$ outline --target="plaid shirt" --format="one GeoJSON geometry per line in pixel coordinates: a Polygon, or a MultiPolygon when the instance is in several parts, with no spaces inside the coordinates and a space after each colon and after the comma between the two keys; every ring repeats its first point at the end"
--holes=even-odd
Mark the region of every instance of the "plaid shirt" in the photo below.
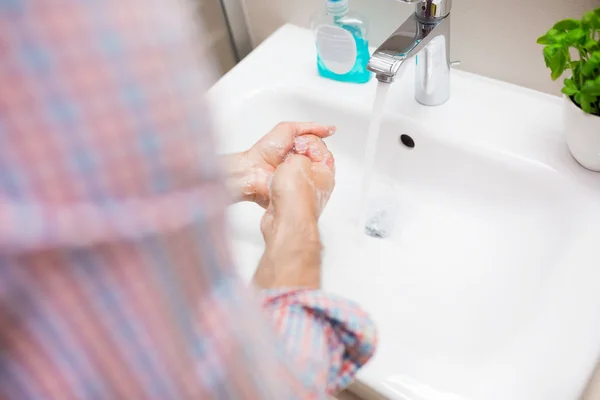
{"type": "Polygon", "coordinates": [[[0,0],[0,399],[305,399],[322,398],[348,384],[359,366],[366,362],[374,350],[375,334],[369,318],[353,304],[317,291],[298,289],[254,293],[238,279],[228,254],[223,207],[227,201],[202,100],[208,73],[197,62],[196,35],[180,3],[156,0],[0,0]]]}

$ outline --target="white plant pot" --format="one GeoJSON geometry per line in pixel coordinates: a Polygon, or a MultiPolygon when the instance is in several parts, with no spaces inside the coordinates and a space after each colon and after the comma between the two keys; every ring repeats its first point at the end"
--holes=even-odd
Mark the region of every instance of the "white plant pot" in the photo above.
{"type": "Polygon", "coordinates": [[[593,171],[600,172],[600,117],[595,115],[587,114],[582,110],[567,96],[563,96],[564,127],[567,144],[573,157],[585,168],[593,171]]]}

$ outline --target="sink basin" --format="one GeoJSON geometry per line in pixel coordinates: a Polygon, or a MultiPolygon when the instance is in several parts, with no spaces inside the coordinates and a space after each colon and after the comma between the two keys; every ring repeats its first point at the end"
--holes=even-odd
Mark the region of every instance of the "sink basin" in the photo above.
{"type": "MultiPolygon", "coordinates": [[[[307,30],[288,25],[279,30],[210,90],[209,96],[222,152],[245,150],[281,120],[314,121],[338,126],[338,132],[326,142],[336,157],[337,186],[320,223],[325,248],[323,289],[355,300],[373,316],[381,333],[377,356],[359,373],[358,381],[386,398],[404,400],[553,400],[578,399],[600,356],[600,175],[585,170],[572,159],[561,135],[560,99],[534,91],[453,70],[451,101],[439,107],[422,107],[413,100],[412,70],[392,86],[379,138],[374,178],[368,197],[368,213],[384,210],[392,231],[386,239],[370,238],[359,232],[357,208],[367,131],[376,84],[354,85],[325,80],[315,75],[313,38],[307,30]],[[408,134],[415,146],[409,149],[399,138],[408,134]]],[[[262,253],[263,242],[258,225],[263,211],[253,204],[237,204],[229,210],[235,259],[243,276],[250,280],[262,253]]]]}

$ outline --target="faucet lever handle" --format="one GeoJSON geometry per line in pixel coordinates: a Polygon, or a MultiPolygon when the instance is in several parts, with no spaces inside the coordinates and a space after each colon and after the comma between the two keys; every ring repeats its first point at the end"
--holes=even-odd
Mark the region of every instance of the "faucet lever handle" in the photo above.
{"type": "Polygon", "coordinates": [[[409,4],[415,4],[415,12],[418,19],[422,20],[439,19],[444,18],[449,15],[452,7],[452,0],[398,0],[398,1],[409,4]]]}

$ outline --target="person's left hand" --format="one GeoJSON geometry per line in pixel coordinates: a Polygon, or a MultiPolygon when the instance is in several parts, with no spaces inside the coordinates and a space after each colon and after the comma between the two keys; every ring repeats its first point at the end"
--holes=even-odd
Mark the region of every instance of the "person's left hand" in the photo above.
{"type": "Polygon", "coordinates": [[[298,144],[296,138],[306,135],[314,135],[320,138],[325,138],[332,135],[335,131],[335,127],[320,125],[315,123],[281,122],[246,152],[228,156],[228,185],[233,193],[237,200],[254,201],[265,209],[269,204],[269,183],[276,169],[297,145],[302,146],[306,143],[301,140],[298,144]]]}

